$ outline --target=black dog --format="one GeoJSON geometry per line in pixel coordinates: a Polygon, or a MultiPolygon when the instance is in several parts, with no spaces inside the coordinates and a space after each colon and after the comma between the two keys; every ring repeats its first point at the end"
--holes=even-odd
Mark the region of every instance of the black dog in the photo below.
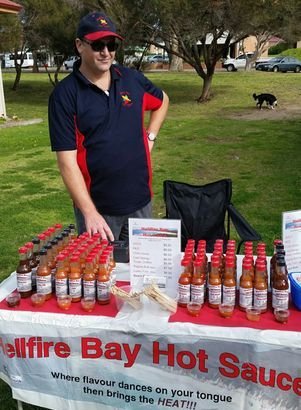
{"type": "Polygon", "coordinates": [[[256,102],[257,99],[257,103],[256,106],[261,109],[262,109],[262,105],[265,101],[268,107],[269,108],[274,109],[277,104],[277,99],[273,94],[265,93],[257,95],[254,92],[253,97],[256,102]]]}

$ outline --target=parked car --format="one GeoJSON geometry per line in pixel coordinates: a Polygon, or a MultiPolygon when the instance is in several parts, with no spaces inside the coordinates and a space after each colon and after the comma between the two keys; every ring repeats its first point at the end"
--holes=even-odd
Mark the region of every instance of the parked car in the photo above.
{"type": "Polygon", "coordinates": [[[263,71],[283,72],[292,71],[298,73],[301,71],[301,61],[293,57],[287,57],[279,56],[281,57],[276,57],[269,60],[268,62],[259,64],[256,66],[256,70],[263,71]]]}
{"type": "Polygon", "coordinates": [[[169,58],[168,56],[158,55],[150,55],[152,56],[148,56],[147,61],[149,63],[169,63],[169,58]]]}
{"type": "Polygon", "coordinates": [[[254,53],[248,52],[249,53],[242,54],[235,58],[228,58],[223,61],[222,66],[224,68],[229,72],[236,71],[240,68],[245,68],[247,59],[247,57],[250,58],[254,55],[254,53]]]}
{"type": "Polygon", "coordinates": [[[64,61],[63,66],[64,66],[66,70],[71,69],[73,69],[74,62],[78,60],[78,57],[76,56],[72,56],[70,57],[66,60],[64,61]]]}

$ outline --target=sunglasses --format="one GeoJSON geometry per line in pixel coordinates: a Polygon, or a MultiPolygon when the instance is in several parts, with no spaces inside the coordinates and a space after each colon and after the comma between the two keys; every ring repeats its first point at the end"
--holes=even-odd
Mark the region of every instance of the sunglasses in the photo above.
{"type": "Polygon", "coordinates": [[[101,40],[91,42],[85,39],[81,39],[81,41],[85,42],[86,44],[90,45],[90,46],[94,52],[102,52],[107,46],[108,51],[111,52],[116,51],[118,48],[119,44],[114,41],[116,40],[107,41],[109,42],[99,41],[101,40]]]}

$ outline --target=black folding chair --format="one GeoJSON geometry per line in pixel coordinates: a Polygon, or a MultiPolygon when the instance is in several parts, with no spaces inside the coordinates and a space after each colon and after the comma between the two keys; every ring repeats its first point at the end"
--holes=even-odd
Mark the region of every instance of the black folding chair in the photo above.
{"type": "Polygon", "coordinates": [[[238,254],[241,246],[244,241],[256,241],[261,240],[261,236],[256,231],[238,211],[231,202],[232,192],[232,179],[224,179],[209,184],[197,186],[169,180],[165,180],[163,184],[164,192],[164,199],[166,207],[166,218],[171,219],[180,219],[182,236],[181,246],[183,251],[189,238],[195,239],[197,241],[204,238],[207,242],[207,252],[212,252],[215,240],[220,238],[226,241],[230,238],[230,221],[232,221],[240,240],[236,249],[238,254]]]}

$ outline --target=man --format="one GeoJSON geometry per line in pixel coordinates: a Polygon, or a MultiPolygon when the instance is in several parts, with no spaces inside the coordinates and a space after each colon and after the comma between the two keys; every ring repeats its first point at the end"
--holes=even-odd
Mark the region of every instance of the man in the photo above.
{"type": "Polygon", "coordinates": [[[59,83],[50,97],[49,104],[49,126],[52,150],[57,152],[58,165],[64,182],[74,202],[75,214],[79,233],[86,231],[91,235],[98,231],[102,237],[111,240],[126,239],[128,232],[128,217],[151,218],[151,179],[152,175],[150,153],[157,135],[166,115],[168,106],[168,96],[155,86],[139,72],[113,64],[118,43],[123,38],[116,33],[115,24],[102,12],[92,12],[82,18],[79,24],[75,44],[80,59],[76,62],[72,73],[59,83]],[[147,129],[144,128],[144,114],[147,110],[151,111],[147,129]]]}

